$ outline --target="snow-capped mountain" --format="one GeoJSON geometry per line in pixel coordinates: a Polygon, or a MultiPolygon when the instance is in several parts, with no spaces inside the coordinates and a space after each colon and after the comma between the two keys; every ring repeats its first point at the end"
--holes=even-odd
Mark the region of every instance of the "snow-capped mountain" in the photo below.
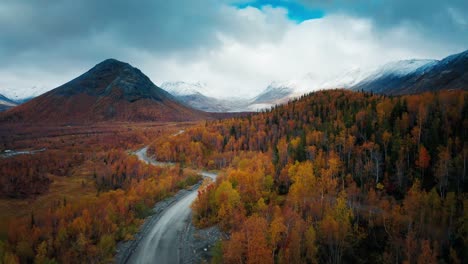
{"type": "Polygon", "coordinates": [[[246,110],[252,111],[256,111],[269,108],[272,106],[282,104],[287,102],[291,96],[293,94],[294,90],[291,85],[286,84],[282,83],[276,83],[274,82],[268,86],[265,90],[251,100],[246,110]]]}
{"type": "Polygon", "coordinates": [[[290,84],[278,83],[272,83],[261,93],[254,98],[252,102],[253,103],[278,103],[284,100],[288,101],[287,100],[287,98],[294,93],[294,85],[290,84]]]}
{"type": "Polygon", "coordinates": [[[367,70],[359,68],[354,68],[347,71],[342,72],[331,77],[323,81],[318,85],[316,89],[320,89],[341,88],[349,88],[358,83],[364,79],[370,74],[370,70],[367,70]]]}
{"type": "Polygon", "coordinates": [[[205,83],[198,82],[192,83],[179,81],[177,82],[165,82],[161,84],[161,88],[173,95],[177,100],[196,109],[208,112],[235,112],[244,111],[249,101],[248,99],[234,98],[229,100],[225,99],[221,99],[210,96],[210,90],[205,83]]]}
{"type": "Polygon", "coordinates": [[[45,87],[39,87],[35,86],[28,89],[10,89],[0,88],[0,94],[2,94],[8,98],[9,98],[15,102],[21,103],[32,99],[33,98],[38,96],[50,90],[51,89],[49,89],[45,87]]]}
{"type": "Polygon", "coordinates": [[[360,89],[367,90],[366,88],[371,88],[375,92],[379,93],[384,91],[390,87],[394,86],[407,76],[408,76],[417,72],[422,72],[427,69],[428,69],[439,62],[436,60],[426,60],[428,59],[420,60],[413,59],[411,60],[404,60],[392,62],[385,64],[370,71],[369,74],[365,78],[351,86],[353,89],[358,90],[360,89]]]}
{"type": "Polygon", "coordinates": [[[414,93],[444,89],[468,89],[468,50],[461,53],[452,55],[442,60],[420,59],[403,60],[390,62],[378,67],[367,69],[363,69],[357,68],[331,76],[319,76],[309,73],[299,78],[280,82],[273,82],[261,93],[253,100],[250,110],[265,108],[284,103],[292,99],[314,91],[323,89],[344,88],[356,90],[362,90],[394,95],[414,93]]]}
{"type": "Polygon", "coordinates": [[[388,75],[402,76],[407,75],[413,73],[418,70],[419,71],[425,69],[434,65],[438,62],[437,60],[425,59],[412,59],[410,60],[403,60],[391,62],[387,63],[382,66],[377,68],[369,77],[378,78],[388,75]]]}
{"type": "Polygon", "coordinates": [[[18,105],[17,103],[1,94],[0,95],[0,111],[4,111],[9,109],[18,105]]]}
{"type": "Polygon", "coordinates": [[[262,92],[251,100],[246,110],[251,111],[256,111],[271,108],[272,106],[286,103],[290,100],[311,92],[324,89],[344,88],[360,90],[364,87],[372,87],[373,92],[383,92],[390,87],[392,87],[399,83],[408,76],[418,73],[425,73],[440,63],[439,61],[426,59],[422,60],[413,59],[411,60],[404,60],[387,63],[381,66],[368,69],[354,68],[334,75],[326,76],[319,76],[313,73],[309,73],[294,79],[283,81],[274,81],[262,92]],[[377,87],[383,87],[379,90],[377,87]]]}
{"type": "Polygon", "coordinates": [[[373,74],[369,76],[365,79],[352,87],[353,90],[362,90],[385,94],[394,95],[410,94],[445,89],[468,89],[468,50],[461,53],[449,56],[442,60],[410,60],[387,64],[373,74]]]}
{"type": "Polygon", "coordinates": [[[175,96],[184,96],[198,94],[202,94],[208,96],[209,92],[209,89],[208,89],[206,84],[199,82],[192,83],[188,82],[179,81],[175,82],[165,82],[160,85],[161,88],[165,90],[171,94],[175,96]]]}
{"type": "Polygon", "coordinates": [[[334,75],[326,76],[318,76],[312,73],[309,73],[297,78],[285,81],[277,81],[273,82],[262,92],[252,100],[251,105],[249,105],[249,110],[266,109],[270,107],[288,102],[290,100],[311,92],[323,89],[342,88],[349,88],[361,81],[368,76],[368,71],[356,68],[345,72],[334,75]]]}

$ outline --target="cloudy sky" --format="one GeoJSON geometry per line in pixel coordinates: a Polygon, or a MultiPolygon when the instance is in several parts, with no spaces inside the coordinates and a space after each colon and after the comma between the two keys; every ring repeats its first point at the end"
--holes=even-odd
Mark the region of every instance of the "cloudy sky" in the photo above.
{"type": "Polygon", "coordinates": [[[128,62],[142,70],[158,85],[166,81],[204,82],[208,85],[211,95],[225,97],[253,96],[273,81],[294,79],[309,73],[315,76],[328,76],[358,67],[365,68],[395,60],[415,58],[439,58],[468,49],[468,1],[462,0],[265,0],[147,0],[132,1],[122,0],[107,1],[85,0],[1,0],[0,8],[0,92],[13,97],[20,97],[40,93],[54,88],[79,75],[106,58],[113,58],[128,62]]]}

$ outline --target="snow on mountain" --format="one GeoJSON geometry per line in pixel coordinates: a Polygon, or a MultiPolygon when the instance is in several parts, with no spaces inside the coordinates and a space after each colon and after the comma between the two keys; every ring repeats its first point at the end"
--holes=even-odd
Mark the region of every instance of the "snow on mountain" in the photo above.
{"type": "Polygon", "coordinates": [[[366,70],[358,68],[354,68],[352,69],[335,75],[327,80],[323,81],[320,85],[318,85],[319,89],[342,88],[349,88],[356,84],[360,82],[368,76],[369,76],[369,70],[366,70]]]}
{"type": "Polygon", "coordinates": [[[44,87],[38,87],[34,86],[29,89],[10,89],[0,88],[0,94],[2,94],[7,97],[16,102],[22,102],[26,100],[26,101],[38,96],[50,90],[44,87]]]}
{"type": "Polygon", "coordinates": [[[374,69],[370,71],[367,77],[361,80],[363,82],[369,81],[388,76],[394,76],[399,77],[411,74],[417,71],[423,71],[429,68],[438,63],[438,60],[419,60],[414,59],[410,60],[402,60],[398,61],[390,62],[374,69]]]}
{"type": "Polygon", "coordinates": [[[254,98],[253,97],[252,103],[256,104],[267,103],[277,103],[277,102],[289,97],[294,91],[294,87],[295,85],[291,83],[281,83],[277,82],[277,83],[273,82],[275,83],[270,84],[265,90],[254,98]]]}
{"type": "Polygon", "coordinates": [[[15,103],[14,101],[1,94],[0,95],[0,103],[5,104],[14,105],[15,103]]]}
{"type": "Polygon", "coordinates": [[[389,77],[399,77],[408,75],[418,71],[424,71],[429,69],[439,62],[436,60],[421,60],[414,59],[410,60],[404,60],[392,62],[376,67],[367,69],[355,68],[337,74],[326,76],[318,76],[312,73],[309,73],[297,78],[285,81],[274,81],[261,93],[253,99],[252,104],[249,108],[251,110],[261,108],[265,109],[275,105],[285,103],[290,100],[311,92],[324,89],[345,88],[352,88],[358,85],[389,77]]]}
{"type": "Polygon", "coordinates": [[[210,94],[209,89],[208,89],[206,84],[199,82],[192,83],[180,81],[176,81],[178,82],[165,82],[160,85],[160,87],[175,96],[184,96],[198,94],[198,93],[207,96],[210,94]]]}
{"type": "Polygon", "coordinates": [[[386,64],[375,71],[367,78],[352,87],[353,90],[362,90],[385,94],[394,95],[411,94],[444,89],[468,89],[468,50],[463,52],[449,56],[441,60],[408,60],[391,63],[386,64]]]}
{"type": "Polygon", "coordinates": [[[0,111],[4,111],[10,108],[17,106],[17,103],[1,94],[0,95],[0,111]]]}
{"type": "Polygon", "coordinates": [[[355,68],[348,71],[333,75],[327,76],[318,76],[312,73],[308,73],[297,78],[285,81],[274,81],[262,92],[252,100],[252,104],[249,108],[249,110],[264,109],[279,104],[285,103],[290,100],[311,92],[323,89],[344,88],[348,88],[361,81],[368,76],[368,72],[358,68],[355,68]]]}
{"type": "Polygon", "coordinates": [[[210,96],[212,94],[206,84],[199,82],[192,83],[179,81],[177,82],[164,82],[161,86],[162,88],[174,96],[178,101],[196,109],[208,112],[236,112],[245,111],[249,101],[248,99],[239,98],[223,99],[217,98],[210,96]]]}

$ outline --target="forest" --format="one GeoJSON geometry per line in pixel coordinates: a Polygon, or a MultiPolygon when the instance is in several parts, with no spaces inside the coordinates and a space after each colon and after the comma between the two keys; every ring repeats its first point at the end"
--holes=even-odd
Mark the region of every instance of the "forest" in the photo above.
{"type": "Polygon", "coordinates": [[[226,236],[214,249],[212,263],[466,263],[468,230],[467,164],[468,146],[468,91],[446,91],[394,97],[346,90],[328,90],[311,93],[269,110],[240,117],[186,124],[104,124],[94,127],[14,128],[23,132],[13,135],[0,129],[0,143],[6,148],[15,149],[27,146],[47,148],[46,152],[37,154],[34,160],[19,156],[0,160],[0,203],[21,200],[34,201],[54,192],[54,179],[78,180],[78,186],[73,195],[55,195],[41,207],[24,210],[23,214],[11,216],[5,237],[0,237],[0,259],[5,263],[96,263],[111,262],[118,241],[131,239],[156,202],[201,179],[196,173],[197,169],[217,170],[220,174],[215,183],[203,185],[193,206],[193,221],[197,227],[219,226],[226,236]],[[149,154],[159,161],[179,162],[175,167],[156,167],[141,162],[130,152],[150,142],[149,154]],[[176,133],[181,127],[185,133],[176,133]]]}
{"type": "Polygon", "coordinates": [[[218,246],[214,263],[442,263],[461,263],[467,260],[468,212],[466,168],[468,149],[468,93],[463,91],[449,91],[394,97],[342,90],[331,90],[311,93],[289,103],[248,117],[209,122],[195,127],[170,140],[157,140],[149,150],[160,160],[176,160],[183,164],[221,170],[221,175],[215,183],[200,191],[199,196],[193,207],[193,221],[199,226],[219,225],[230,237],[218,246]]]}
{"type": "Polygon", "coordinates": [[[112,263],[117,241],[132,239],[155,203],[183,188],[197,183],[201,178],[194,172],[176,167],[157,167],[140,162],[136,156],[129,153],[128,149],[135,149],[150,138],[163,136],[179,129],[177,124],[161,123],[159,124],[106,124],[95,126],[70,127],[8,128],[0,132],[3,145],[10,149],[17,149],[26,146],[45,147],[46,151],[33,155],[20,155],[8,158],[0,158],[0,207],[2,211],[2,218],[0,222],[0,263],[112,263]],[[13,129],[20,132],[14,134],[8,133],[13,129]],[[26,207],[22,201],[28,202],[26,207]]]}

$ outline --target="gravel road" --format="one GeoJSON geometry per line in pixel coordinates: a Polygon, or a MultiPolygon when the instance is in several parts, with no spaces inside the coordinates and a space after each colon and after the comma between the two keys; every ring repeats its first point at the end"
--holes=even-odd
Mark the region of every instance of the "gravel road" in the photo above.
{"type": "MultiPolygon", "coordinates": [[[[135,240],[120,243],[117,248],[116,263],[166,263],[170,264],[187,263],[200,263],[202,259],[209,258],[209,250],[220,237],[222,235],[216,227],[201,230],[194,227],[191,221],[191,210],[190,206],[197,197],[197,191],[200,185],[198,183],[189,190],[182,190],[173,197],[167,199],[157,204],[153,210],[154,214],[147,219],[141,228],[139,233],[135,235],[135,240]]],[[[162,163],[154,160],[147,156],[147,146],[135,152],[139,159],[145,162],[160,166],[163,165],[170,165],[171,163],[162,163]]],[[[215,180],[217,175],[216,173],[202,171],[201,175],[215,180]]]]}

